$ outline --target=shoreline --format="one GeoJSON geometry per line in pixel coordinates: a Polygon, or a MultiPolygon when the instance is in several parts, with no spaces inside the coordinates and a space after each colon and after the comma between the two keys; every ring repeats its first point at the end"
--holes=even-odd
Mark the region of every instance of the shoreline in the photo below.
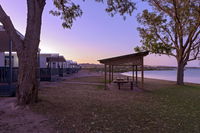
{"type": "MultiPolygon", "coordinates": [[[[176,81],[169,80],[161,79],[148,78],[144,78],[144,80],[152,80],[162,81],[171,82],[176,84],[176,81]]],[[[200,83],[196,83],[188,82],[184,82],[186,86],[187,85],[200,85],[200,83]]],[[[140,78],[140,77],[139,76],[139,78],[140,78]]],[[[146,81],[144,81],[144,82],[145,82],[146,81]]]]}
{"type": "MultiPolygon", "coordinates": [[[[104,77],[104,72],[97,72],[86,70],[81,70],[78,74],[77,72],[77,76],[76,73],[73,77],[77,78],[86,77],[94,77],[92,76],[96,77],[97,76],[104,77]]],[[[160,79],[145,77],[145,74],[144,76],[144,80],[150,80],[157,81],[170,82],[176,84],[176,83],[175,79],[174,81],[165,79],[160,79]]],[[[120,77],[121,76],[126,77],[128,76],[123,74],[124,73],[116,73],[115,71],[114,76],[116,77],[120,77]]],[[[200,83],[185,82],[186,85],[200,85],[200,83]]],[[[141,78],[138,74],[138,79],[139,79],[138,81],[140,82],[140,78],[141,78]]],[[[133,76],[129,76],[127,77],[132,77],[133,76]]]]}
{"type": "MultiPolygon", "coordinates": [[[[144,71],[144,78],[154,79],[158,80],[162,80],[176,82],[176,72],[175,70],[167,71],[169,70],[158,71],[160,70],[156,71],[152,70],[154,71],[144,71]]],[[[184,81],[185,83],[194,84],[200,84],[199,79],[198,81],[198,76],[200,72],[200,71],[192,70],[187,70],[189,71],[185,71],[184,76],[184,81]]],[[[122,73],[122,75],[129,76],[133,77],[132,76],[132,71],[128,71],[130,72],[126,72],[122,73]]],[[[140,72],[138,72],[138,77],[142,77],[140,75],[140,72]]]]}

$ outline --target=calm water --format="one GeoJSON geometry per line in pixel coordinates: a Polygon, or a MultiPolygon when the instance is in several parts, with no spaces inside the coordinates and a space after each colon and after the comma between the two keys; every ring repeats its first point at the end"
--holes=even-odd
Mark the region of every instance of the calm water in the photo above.
{"type": "MultiPolygon", "coordinates": [[[[154,70],[156,71],[145,71],[144,73],[144,77],[148,78],[159,79],[174,81],[176,81],[176,72],[177,74],[176,70],[166,70],[158,71],[154,70]]],[[[186,69],[184,75],[185,73],[184,80],[185,82],[198,83],[200,84],[200,69],[186,69]]],[[[129,76],[132,76],[132,72],[126,72],[122,74],[129,76]]],[[[138,72],[138,76],[140,77],[140,72],[138,72]]]]}

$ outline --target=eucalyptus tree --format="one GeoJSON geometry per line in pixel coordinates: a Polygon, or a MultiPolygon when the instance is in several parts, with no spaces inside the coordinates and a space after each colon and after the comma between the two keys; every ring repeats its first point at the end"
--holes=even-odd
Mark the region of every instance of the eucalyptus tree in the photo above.
{"type": "MultiPolygon", "coordinates": [[[[20,37],[17,33],[12,21],[1,5],[0,6],[0,20],[13,43],[14,46],[17,51],[17,53],[19,60],[19,66],[18,85],[17,92],[16,90],[17,96],[17,103],[20,105],[24,105],[37,102],[38,98],[38,89],[39,85],[37,79],[37,64],[38,66],[37,57],[37,53],[39,46],[42,20],[42,16],[43,12],[46,2],[53,2],[57,10],[51,10],[50,13],[61,18],[62,20],[62,26],[65,28],[71,28],[76,18],[81,16],[83,12],[78,4],[71,0],[54,0],[50,1],[42,0],[27,0],[27,20],[25,36],[22,41],[20,37]]],[[[106,12],[113,16],[117,13],[123,16],[126,16],[126,14],[131,14],[135,8],[135,4],[130,0],[94,0],[97,2],[101,3],[105,2],[107,5],[106,12]]],[[[9,3],[12,4],[12,2],[9,3]]]]}
{"type": "Polygon", "coordinates": [[[176,58],[178,67],[177,72],[177,85],[184,85],[184,69],[188,62],[192,61],[197,59],[200,49],[200,0],[143,0],[147,2],[152,7],[151,11],[145,10],[140,14],[138,16],[138,21],[141,25],[138,30],[142,39],[142,46],[137,46],[134,50],[139,51],[147,50],[153,53],[158,54],[163,54],[175,57],[176,58]]]}

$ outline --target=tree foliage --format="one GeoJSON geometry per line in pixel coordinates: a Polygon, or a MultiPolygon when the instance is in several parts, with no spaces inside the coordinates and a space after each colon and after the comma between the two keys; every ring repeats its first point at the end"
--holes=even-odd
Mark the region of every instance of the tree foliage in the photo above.
{"type": "Polygon", "coordinates": [[[153,11],[144,10],[143,13],[138,15],[138,21],[142,26],[137,28],[143,40],[140,41],[144,44],[140,47],[136,47],[134,51],[140,51],[147,50],[153,53],[158,54],[164,54],[176,57],[178,67],[177,72],[177,84],[182,85],[184,84],[184,68],[188,62],[197,59],[200,52],[200,0],[142,0],[148,2],[153,9],[153,11]]]}
{"type": "Polygon", "coordinates": [[[138,15],[138,21],[142,26],[138,28],[139,33],[143,40],[141,41],[143,45],[134,49],[137,51],[148,50],[153,53],[170,55],[176,57],[178,61],[182,61],[186,65],[188,61],[196,60],[200,49],[200,0],[143,0],[148,2],[153,8],[153,11],[144,10],[143,13],[138,15]]]}
{"type": "MultiPolygon", "coordinates": [[[[56,8],[56,10],[51,10],[50,13],[51,14],[55,16],[56,16],[60,17],[63,21],[62,26],[65,28],[71,28],[73,23],[76,19],[76,18],[81,16],[83,13],[83,12],[80,7],[81,6],[77,4],[71,0],[53,0],[53,2],[56,8]]],[[[101,3],[106,2],[107,4],[106,12],[107,12],[112,16],[113,16],[118,13],[123,16],[125,17],[126,13],[127,14],[131,15],[135,8],[135,3],[130,0],[94,0],[97,2],[101,3]]],[[[86,0],[82,0],[84,1],[86,0]]]]}

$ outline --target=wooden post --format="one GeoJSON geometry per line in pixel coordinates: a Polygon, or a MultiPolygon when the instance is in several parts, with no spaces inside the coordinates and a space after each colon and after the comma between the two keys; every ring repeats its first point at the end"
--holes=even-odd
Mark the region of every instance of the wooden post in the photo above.
{"type": "Polygon", "coordinates": [[[136,66],[136,85],[138,85],[138,66],[136,64],[135,68],[136,66]]]}
{"type": "Polygon", "coordinates": [[[134,64],[132,67],[132,77],[134,83],[134,64]]]}
{"type": "Polygon", "coordinates": [[[141,80],[142,87],[141,87],[143,90],[144,82],[144,66],[143,57],[142,59],[141,72],[141,78],[142,82],[141,80]]]}
{"type": "Polygon", "coordinates": [[[13,68],[12,63],[12,41],[10,41],[9,48],[9,82],[10,90],[12,87],[12,66],[13,68]]]}
{"type": "Polygon", "coordinates": [[[109,65],[109,85],[111,82],[111,65],[109,65]]]}
{"type": "Polygon", "coordinates": [[[62,78],[64,75],[64,65],[62,61],[62,70],[61,68],[62,72],[62,78]]]}
{"type": "Polygon", "coordinates": [[[105,88],[104,88],[106,91],[107,87],[107,65],[105,63],[105,69],[104,67],[105,73],[105,88]]]}
{"type": "Polygon", "coordinates": [[[51,61],[49,61],[50,65],[50,70],[49,68],[50,74],[50,82],[52,79],[52,65],[51,61]]]}
{"type": "Polygon", "coordinates": [[[133,90],[133,82],[129,83],[131,84],[131,90],[133,90]]]}
{"type": "Polygon", "coordinates": [[[113,80],[113,64],[111,68],[112,70],[112,82],[113,80]]]}

